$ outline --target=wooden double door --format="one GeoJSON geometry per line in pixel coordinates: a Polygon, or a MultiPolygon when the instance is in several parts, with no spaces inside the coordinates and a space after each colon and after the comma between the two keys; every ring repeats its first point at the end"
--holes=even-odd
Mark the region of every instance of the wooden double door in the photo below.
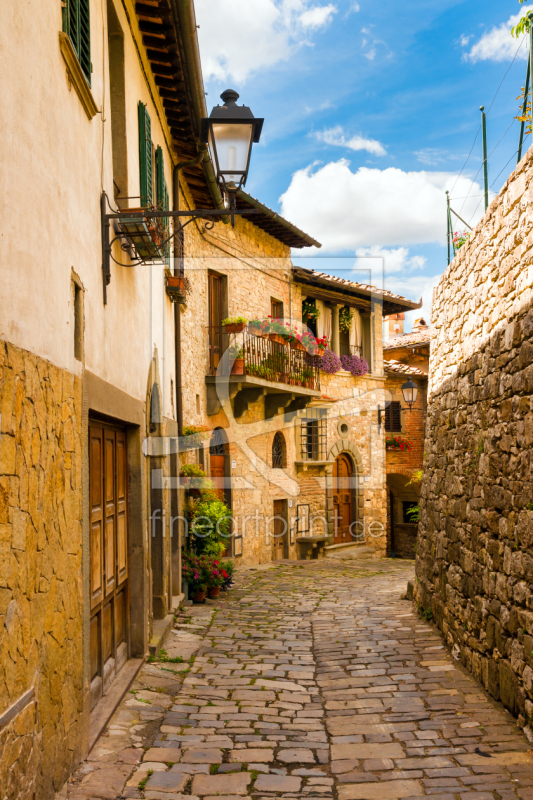
{"type": "Polygon", "coordinates": [[[91,706],[96,705],[128,658],[129,644],[128,522],[127,501],[127,467],[126,434],[124,430],[91,420],[89,427],[90,513],[90,656],[91,678],[91,706]]]}
{"type": "Polygon", "coordinates": [[[353,468],[349,456],[341,453],[336,459],[333,468],[333,498],[335,518],[334,543],[339,544],[353,542],[354,540],[350,533],[350,526],[355,520],[353,513],[353,468]]]}
{"type": "Polygon", "coordinates": [[[272,545],[272,561],[278,561],[288,557],[288,531],[286,500],[274,500],[273,507],[274,515],[272,545]]]}

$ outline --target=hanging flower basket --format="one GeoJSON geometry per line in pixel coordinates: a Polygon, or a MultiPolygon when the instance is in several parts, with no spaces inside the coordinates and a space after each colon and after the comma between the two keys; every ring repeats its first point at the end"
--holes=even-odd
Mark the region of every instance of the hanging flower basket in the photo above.
{"type": "Polygon", "coordinates": [[[183,275],[167,275],[166,280],[166,293],[173,302],[185,303],[188,294],[190,290],[190,285],[188,279],[183,275]]]}

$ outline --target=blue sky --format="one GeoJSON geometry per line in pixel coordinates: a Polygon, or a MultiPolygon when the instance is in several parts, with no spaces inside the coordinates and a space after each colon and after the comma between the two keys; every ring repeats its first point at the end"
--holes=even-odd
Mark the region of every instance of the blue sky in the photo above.
{"type": "Polygon", "coordinates": [[[254,148],[247,190],[323,243],[321,251],[294,253],[293,261],[378,284],[414,299],[424,298],[424,315],[430,315],[431,288],[446,266],[446,233],[445,188],[452,190],[453,205],[469,223],[478,222],[483,213],[480,133],[462,175],[458,176],[480,128],[480,104],[487,108],[489,183],[497,193],[514,167],[518,143],[517,98],[525,81],[527,45],[509,37],[510,19],[525,10],[519,3],[488,0],[483,4],[448,0],[399,3],[339,0],[195,0],[208,109],[219,101],[220,92],[231,86],[265,123],[261,143],[254,148]]]}

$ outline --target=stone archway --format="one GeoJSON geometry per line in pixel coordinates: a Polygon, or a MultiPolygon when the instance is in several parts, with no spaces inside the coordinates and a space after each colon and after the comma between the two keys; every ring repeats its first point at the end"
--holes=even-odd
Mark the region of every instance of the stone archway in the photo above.
{"type": "Polygon", "coordinates": [[[362,459],[356,445],[351,441],[347,439],[339,439],[331,448],[326,459],[330,462],[326,468],[326,515],[328,523],[328,533],[329,539],[328,544],[333,544],[334,540],[334,503],[333,492],[334,486],[333,469],[336,459],[340,454],[345,453],[349,455],[353,465],[353,474],[355,485],[352,490],[354,516],[356,520],[363,520],[363,510],[364,498],[359,486],[359,478],[363,470],[362,459]]]}

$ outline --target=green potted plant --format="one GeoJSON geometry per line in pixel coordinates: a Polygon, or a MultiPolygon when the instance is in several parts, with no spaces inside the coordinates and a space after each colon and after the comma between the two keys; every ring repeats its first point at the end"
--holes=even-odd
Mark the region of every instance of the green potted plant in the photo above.
{"type": "Polygon", "coordinates": [[[230,346],[229,351],[229,356],[231,364],[231,375],[244,375],[244,357],[243,348],[235,344],[230,346]]]}
{"type": "Polygon", "coordinates": [[[181,443],[185,445],[185,449],[195,449],[199,448],[204,440],[209,437],[210,431],[207,426],[199,425],[185,425],[182,432],[184,437],[186,437],[186,441],[181,443]]]}
{"type": "Polygon", "coordinates": [[[180,484],[186,487],[188,494],[192,497],[200,497],[203,490],[207,490],[213,487],[212,482],[208,479],[205,471],[198,464],[184,464],[180,470],[180,484]]]}
{"type": "Polygon", "coordinates": [[[224,582],[227,577],[227,573],[223,570],[222,566],[218,560],[213,559],[209,569],[208,588],[208,595],[210,599],[216,599],[220,594],[221,588],[224,582]]]}
{"type": "Polygon", "coordinates": [[[304,321],[308,320],[315,321],[319,318],[320,314],[320,310],[316,305],[315,299],[308,299],[303,302],[302,309],[302,318],[304,321]]]}
{"type": "Polygon", "coordinates": [[[222,321],[222,326],[224,327],[225,333],[239,333],[243,331],[248,322],[246,318],[242,316],[237,316],[235,317],[228,317],[222,321]]]}

